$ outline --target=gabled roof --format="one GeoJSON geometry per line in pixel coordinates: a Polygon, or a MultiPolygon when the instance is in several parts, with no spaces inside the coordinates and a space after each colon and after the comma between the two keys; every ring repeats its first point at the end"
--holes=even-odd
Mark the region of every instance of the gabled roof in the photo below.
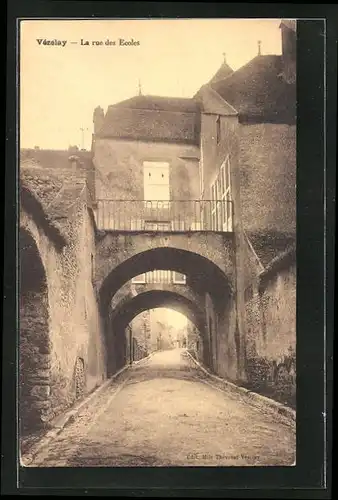
{"type": "Polygon", "coordinates": [[[224,100],[231,104],[239,112],[239,118],[261,119],[268,122],[285,123],[294,123],[296,114],[295,103],[295,86],[285,82],[281,75],[283,69],[281,56],[273,55],[258,55],[238,70],[223,80],[215,83],[212,86],[224,100]]]}
{"type": "Polygon", "coordinates": [[[195,99],[199,102],[201,109],[202,113],[209,113],[227,116],[237,116],[238,114],[236,109],[227,102],[208,84],[201,87],[195,97],[195,99]]]}
{"type": "Polygon", "coordinates": [[[294,20],[282,19],[281,24],[280,22],[280,27],[285,26],[290,29],[296,32],[296,27],[297,23],[296,20],[294,20]]]}
{"type": "Polygon", "coordinates": [[[234,72],[232,68],[224,61],[220,68],[218,70],[212,78],[210,79],[209,84],[211,84],[223,79],[229,76],[234,72]]]}
{"type": "Polygon", "coordinates": [[[198,106],[195,100],[191,98],[170,97],[149,95],[139,95],[112,105],[107,109],[114,108],[143,109],[152,110],[157,110],[175,112],[198,112],[198,106]]]}
{"type": "Polygon", "coordinates": [[[125,101],[109,106],[101,127],[97,134],[100,137],[111,137],[138,140],[181,142],[194,144],[198,143],[199,126],[200,120],[198,103],[193,99],[152,96],[136,96],[125,101]]]}

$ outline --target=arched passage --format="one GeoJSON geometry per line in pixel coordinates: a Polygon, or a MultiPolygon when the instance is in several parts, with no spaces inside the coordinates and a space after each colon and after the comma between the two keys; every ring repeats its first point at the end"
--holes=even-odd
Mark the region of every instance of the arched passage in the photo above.
{"type": "Polygon", "coordinates": [[[213,262],[205,257],[191,251],[174,248],[160,247],[141,252],[126,259],[121,263],[116,266],[112,266],[111,270],[103,279],[99,292],[100,303],[103,314],[107,312],[111,299],[114,295],[123,285],[134,277],[143,273],[157,269],[165,269],[179,272],[186,275],[190,285],[197,291],[206,292],[210,292],[213,296],[215,300],[222,299],[232,293],[231,279],[213,262]]]}
{"type": "Polygon", "coordinates": [[[27,230],[20,228],[19,238],[20,266],[19,284],[20,290],[20,323],[19,346],[19,400],[20,432],[24,434],[37,428],[48,419],[50,410],[49,394],[50,390],[50,351],[48,290],[45,270],[35,240],[27,230]]]}
{"type": "MultiPolygon", "coordinates": [[[[98,293],[102,320],[107,340],[112,329],[111,320],[111,309],[112,297],[128,282],[135,276],[157,269],[176,271],[186,276],[186,284],[203,302],[203,309],[207,318],[212,317],[212,328],[207,336],[203,337],[203,359],[207,366],[220,375],[236,379],[238,371],[237,350],[233,340],[233,319],[236,314],[234,277],[231,271],[229,260],[223,267],[220,259],[212,258],[212,249],[210,249],[210,259],[206,256],[207,252],[201,255],[193,251],[175,247],[154,247],[135,254],[134,240],[130,239],[131,249],[128,253],[128,246],[126,240],[124,251],[118,250],[118,257],[114,257],[115,247],[106,245],[105,252],[99,251],[98,266],[96,270],[97,284],[101,283],[98,293]],[[103,256],[107,261],[102,262],[103,256]]],[[[117,365],[113,370],[110,365],[107,372],[111,373],[120,367],[123,359],[122,354],[116,350],[117,365]]],[[[116,345],[125,353],[125,348],[122,349],[122,341],[116,345]]],[[[111,346],[107,345],[107,352],[111,346]]]]}
{"type": "Polygon", "coordinates": [[[204,340],[206,339],[205,332],[205,320],[203,310],[198,307],[196,303],[177,293],[169,291],[156,290],[152,290],[147,292],[141,293],[134,297],[124,301],[114,310],[111,319],[110,327],[107,333],[108,359],[108,373],[111,374],[117,369],[123,366],[126,362],[127,345],[128,341],[125,334],[128,324],[137,316],[145,310],[165,307],[181,313],[187,317],[196,327],[204,340]]]}

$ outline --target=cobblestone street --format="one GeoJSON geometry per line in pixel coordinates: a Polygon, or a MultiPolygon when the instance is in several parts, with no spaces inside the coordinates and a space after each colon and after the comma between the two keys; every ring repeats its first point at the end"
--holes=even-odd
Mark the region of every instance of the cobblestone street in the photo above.
{"type": "Polygon", "coordinates": [[[261,465],[292,465],[294,461],[295,437],[294,429],[278,418],[264,413],[264,409],[259,409],[244,402],[230,391],[224,391],[212,386],[203,373],[181,349],[157,353],[126,371],[117,381],[113,381],[85,407],[73,421],[69,423],[49,446],[38,454],[31,466],[49,467],[80,466],[229,466],[261,465]]]}

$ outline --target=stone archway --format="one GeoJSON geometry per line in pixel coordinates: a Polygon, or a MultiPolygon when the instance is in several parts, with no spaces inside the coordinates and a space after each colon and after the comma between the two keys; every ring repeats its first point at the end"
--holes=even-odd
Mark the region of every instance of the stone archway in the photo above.
{"type": "MultiPolygon", "coordinates": [[[[138,247],[133,238],[127,241],[123,239],[124,244],[119,248],[118,242],[110,235],[106,235],[100,243],[96,271],[96,284],[101,316],[103,322],[106,339],[110,338],[109,333],[112,329],[111,321],[113,312],[111,308],[112,300],[116,293],[120,293],[121,288],[134,277],[155,269],[162,269],[179,272],[186,276],[186,284],[196,296],[203,300],[204,317],[213,315],[213,337],[212,342],[214,349],[210,350],[210,343],[207,337],[202,338],[203,350],[202,354],[204,363],[209,367],[214,366],[213,370],[219,375],[226,376],[236,381],[239,371],[236,355],[237,346],[234,345],[234,332],[233,317],[236,312],[235,304],[236,298],[236,291],[233,276],[233,264],[230,258],[230,253],[225,251],[224,264],[221,263],[220,253],[214,256],[201,247],[194,248],[193,241],[186,249],[181,241],[182,247],[174,246],[174,240],[171,247],[155,246],[155,241],[145,249],[143,245],[143,240],[138,241],[142,244],[138,247]],[[211,356],[216,356],[220,359],[213,359],[211,364],[211,356]],[[229,345],[229,353],[224,347],[229,345]],[[200,254],[194,251],[202,249],[200,254]]],[[[121,330],[119,343],[116,347],[116,354],[124,340],[125,325],[121,330]]],[[[108,368],[110,374],[114,373],[125,362],[122,358],[112,370],[108,368]]],[[[110,348],[107,341],[106,347],[108,352],[110,348]]]]}
{"type": "MultiPolygon", "coordinates": [[[[103,274],[97,282],[100,304],[103,311],[109,306],[112,298],[119,289],[132,278],[140,274],[157,269],[164,269],[178,272],[186,275],[189,282],[194,282],[194,288],[204,292],[209,291],[215,296],[222,298],[234,292],[232,277],[224,272],[222,269],[211,260],[193,251],[177,248],[156,247],[129,256],[128,253],[124,253],[124,260],[118,264],[109,262],[109,259],[103,259],[103,255],[98,259],[101,264],[97,270],[98,275],[103,274]]],[[[115,249],[110,252],[114,254],[115,249]]]]}
{"type": "Polygon", "coordinates": [[[31,234],[25,229],[20,228],[19,240],[20,262],[19,287],[20,304],[19,353],[19,410],[20,434],[24,435],[41,427],[50,417],[50,370],[51,366],[50,355],[51,350],[49,332],[49,307],[47,282],[45,270],[35,241],[31,234]]]}
{"type": "Polygon", "coordinates": [[[111,375],[117,369],[123,366],[127,361],[127,353],[126,349],[127,345],[126,332],[127,327],[136,316],[147,310],[165,307],[181,313],[194,324],[206,342],[205,327],[205,318],[203,310],[194,302],[183,295],[171,291],[155,290],[151,290],[139,294],[131,298],[122,301],[114,311],[109,331],[107,334],[108,358],[108,373],[111,375]]]}

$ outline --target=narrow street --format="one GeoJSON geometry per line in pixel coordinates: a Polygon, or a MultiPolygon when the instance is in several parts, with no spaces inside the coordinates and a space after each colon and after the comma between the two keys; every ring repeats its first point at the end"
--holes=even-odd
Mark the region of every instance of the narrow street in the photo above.
{"type": "Polygon", "coordinates": [[[157,353],[126,371],[116,381],[112,380],[74,420],[68,424],[50,445],[39,453],[31,465],[36,467],[121,466],[231,466],[260,465],[292,465],[294,461],[295,429],[278,418],[244,402],[231,392],[216,389],[181,348],[157,353]]]}

